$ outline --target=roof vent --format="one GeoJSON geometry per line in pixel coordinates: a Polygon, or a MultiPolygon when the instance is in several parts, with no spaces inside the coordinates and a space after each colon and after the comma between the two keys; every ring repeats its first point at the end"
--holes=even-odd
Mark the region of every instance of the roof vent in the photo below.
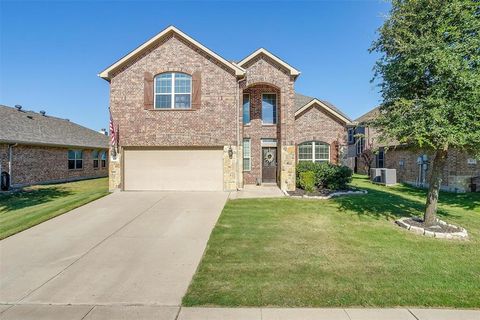
{"type": "Polygon", "coordinates": [[[46,111],[42,110],[41,109],[40,113],[43,117],[44,116],[46,115],[46,111]]]}
{"type": "Polygon", "coordinates": [[[19,111],[21,111],[22,107],[21,105],[15,105],[15,108],[19,111]]]}

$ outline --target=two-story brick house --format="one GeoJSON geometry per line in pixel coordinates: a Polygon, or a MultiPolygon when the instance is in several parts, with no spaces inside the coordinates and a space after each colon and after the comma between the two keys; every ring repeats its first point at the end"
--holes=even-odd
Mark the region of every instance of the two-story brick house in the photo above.
{"type": "Polygon", "coordinates": [[[264,49],[257,50],[240,62],[233,62],[225,59],[176,28],[170,26],[103,71],[98,75],[110,83],[110,105],[113,122],[118,129],[119,141],[118,157],[110,163],[110,188],[128,190],[236,190],[245,184],[276,183],[284,190],[295,190],[295,166],[298,161],[323,161],[338,162],[339,146],[345,144],[346,126],[350,121],[344,114],[328,102],[297,94],[295,90],[295,81],[300,74],[298,70],[264,49]]]}

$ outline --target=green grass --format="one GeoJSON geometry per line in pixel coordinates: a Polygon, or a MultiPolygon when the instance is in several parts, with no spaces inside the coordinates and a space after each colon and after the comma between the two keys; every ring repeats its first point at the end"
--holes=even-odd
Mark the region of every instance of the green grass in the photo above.
{"type": "Polygon", "coordinates": [[[76,208],[101,197],[108,194],[108,178],[100,178],[60,184],[42,185],[27,187],[21,191],[5,194],[0,194],[0,240],[26,229],[76,208]]]}
{"type": "Polygon", "coordinates": [[[439,216],[446,221],[466,227],[470,236],[470,241],[456,241],[427,238],[413,234],[395,225],[394,219],[402,216],[421,215],[425,198],[425,191],[406,186],[386,187],[371,184],[364,178],[356,176],[353,184],[369,191],[369,195],[344,197],[326,201],[318,200],[281,199],[241,199],[228,202],[210,238],[204,257],[183,301],[183,305],[315,307],[358,306],[414,306],[480,308],[480,194],[440,194],[439,216]]]}

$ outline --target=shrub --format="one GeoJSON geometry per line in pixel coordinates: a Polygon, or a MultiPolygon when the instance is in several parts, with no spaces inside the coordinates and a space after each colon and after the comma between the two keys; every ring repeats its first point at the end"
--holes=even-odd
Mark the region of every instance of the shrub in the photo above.
{"type": "Polygon", "coordinates": [[[297,187],[301,187],[300,182],[300,177],[301,173],[309,171],[313,171],[315,174],[317,164],[309,161],[301,161],[303,162],[299,162],[296,167],[296,177],[297,187]]]}
{"type": "Polygon", "coordinates": [[[300,187],[308,192],[313,192],[315,188],[315,175],[314,171],[306,171],[300,173],[299,181],[300,187]]]}
{"type": "Polygon", "coordinates": [[[320,188],[324,188],[332,190],[346,189],[349,182],[351,182],[353,173],[351,169],[345,166],[334,165],[329,163],[300,162],[297,166],[297,186],[302,188],[308,191],[303,185],[303,173],[309,172],[313,172],[314,176],[314,185],[320,188]]]}
{"type": "Polygon", "coordinates": [[[348,185],[352,180],[352,176],[353,172],[352,171],[349,167],[343,166],[332,166],[333,168],[332,175],[327,180],[325,184],[325,187],[329,189],[334,190],[347,189],[348,185]]]}

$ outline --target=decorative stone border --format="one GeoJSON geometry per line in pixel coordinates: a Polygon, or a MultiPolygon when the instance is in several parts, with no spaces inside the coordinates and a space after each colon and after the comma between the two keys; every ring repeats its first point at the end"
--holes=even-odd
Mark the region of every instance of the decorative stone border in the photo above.
{"type": "Polygon", "coordinates": [[[441,232],[437,232],[426,230],[424,228],[411,225],[405,221],[413,217],[405,217],[399,219],[394,222],[401,227],[406,229],[416,234],[423,235],[427,237],[446,239],[459,240],[468,240],[468,234],[465,228],[456,226],[448,223],[442,220],[438,219],[437,220],[438,223],[443,225],[458,228],[462,231],[450,233],[441,232]]]}
{"type": "Polygon", "coordinates": [[[283,191],[286,196],[294,198],[305,199],[315,199],[326,200],[335,197],[349,195],[357,195],[366,194],[369,192],[366,190],[361,190],[357,191],[341,191],[332,193],[327,196],[311,196],[305,195],[299,196],[287,194],[289,193],[285,191],[283,191]]]}

